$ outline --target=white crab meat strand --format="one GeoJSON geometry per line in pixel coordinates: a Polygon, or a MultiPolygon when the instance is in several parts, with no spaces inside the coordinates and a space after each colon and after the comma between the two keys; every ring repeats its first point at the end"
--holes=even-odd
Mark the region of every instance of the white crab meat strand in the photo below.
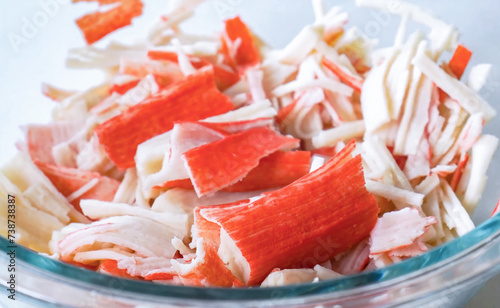
{"type": "Polygon", "coordinates": [[[77,93],[73,90],[67,90],[56,87],[48,83],[44,82],[43,82],[41,86],[42,92],[43,93],[50,98],[55,101],[59,102],[77,93]]]}
{"type": "Polygon", "coordinates": [[[178,62],[180,68],[183,74],[186,76],[193,74],[196,70],[191,63],[188,57],[184,51],[180,42],[177,38],[171,40],[171,42],[174,47],[177,54],[178,62]]]}
{"type": "Polygon", "coordinates": [[[76,262],[87,264],[92,263],[96,261],[107,260],[114,260],[118,261],[133,256],[133,254],[116,248],[106,248],[102,249],[96,250],[77,252],[73,259],[76,262]]]}
{"type": "Polygon", "coordinates": [[[411,64],[411,60],[415,54],[419,43],[423,37],[419,32],[414,32],[405,45],[401,47],[401,50],[391,67],[387,79],[387,86],[392,98],[391,119],[397,120],[403,106],[405,95],[407,91],[408,85],[411,81],[411,79],[413,68],[411,64]]]}
{"type": "Polygon", "coordinates": [[[383,197],[394,202],[395,206],[399,209],[409,206],[417,208],[420,208],[423,202],[424,195],[410,191],[398,188],[392,185],[373,181],[371,180],[366,180],[366,189],[370,192],[377,196],[383,197]]]}
{"type": "Polygon", "coordinates": [[[354,138],[358,138],[363,136],[365,132],[365,124],[363,120],[359,120],[357,121],[349,122],[345,122],[339,126],[326,130],[321,131],[321,132],[312,138],[312,143],[315,148],[319,148],[323,147],[334,146],[339,141],[347,141],[354,138]]]}
{"type": "Polygon", "coordinates": [[[165,155],[162,165],[161,170],[143,179],[143,189],[146,195],[155,186],[159,186],[166,182],[176,180],[185,179],[189,178],[188,173],[181,159],[181,157],[186,151],[203,145],[212,142],[222,139],[224,135],[214,130],[202,126],[198,124],[191,123],[175,124],[170,135],[170,149],[165,155]]]}
{"type": "Polygon", "coordinates": [[[248,69],[245,73],[248,83],[252,100],[258,102],[258,101],[262,101],[266,99],[266,94],[263,87],[263,71],[259,69],[251,68],[253,69],[248,69]]]}
{"type": "Polygon", "coordinates": [[[327,90],[346,96],[351,96],[354,90],[348,86],[344,84],[329,78],[321,78],[323,79],[299,80],[294,80],[276,87],[272,92],[273,95],[279,97],[289,93],[305,90],[312,87],[320,87],[327,90]]]}
{"type": "Polygon", "coordinates": [[[283,64],[277,61],[273,61],[264,59],[264,61],[261,66],[261,70],[264,72],[262,84],[264,89],[266,93],[270,93],[274,89],[282,84],[284,84],[291,75],[297,71],[297,67],[295,65],[291,65],[283,64]]]}
{"type": "Polygon", "coordinates": [[[476,207],[485,188],[486,184],[488,167],[492,160],[495,152],[498,146],[499,141],[498,138],[492,135],[482,135],[477,141],[472,148],[470,178],[463,199],[463,203],[468,212],[472,213],[476,207]]]}
{"type": "Polygon", "coordinates": [[[259,118],[267,118],[274,117],[277,113],[275,109],[271,106],[271,102],[267,99],[262,101],[253,103],[253,104],[219,115],[207,118],[202,121],[209,122],[227,122],[238,121],[251,120],[259,118]]]}
{"type": "Polygon", "coordinates": [[[405,190],[412,191],[412,187],[408,179],[400,168],[392,155],[384,144],[373,138],[367,138],[365,134],[365,139],[362,146],[363,150],[362,155],[363,159],[368,162],[372,162],[371,170],[376,170],[373,176],[377,177],[381,177],[388,172],[392,175],[395,186],[405,190]]]}
{"type": "Polygon", "coordinates": [[[390,53],[381,64],[373,68],[368,74],[363,84],[361,95],[361,106],[367,132],[372,133],[391,120],[392,99],[387,94],[387,78],[391,67],[397,55],[396,51],[392,50],[390,53]]]}
{"type": "Polygon", "coordinates": [[[70,68],[87,69],[93,68],[106,69],[120,65],[120,57],[137,58],[143,57],[146,46],[140,44],[127,46],[116,42],[112,42],[103,48],[91,46],[69,49],[66,59],[66,66],[70,68]]]}
{"type": "Polygon", "coordinates": [[[462,236],[475,228],[474,224],[471,219],[469,215],[449,185],[446,181],[442,180],[440,185],[439,196],[442,203],[444,220],[446,224],[450,230],[454,230],[458,236],[462,236]]]}
{"type": "Polygon", "coordinates": [[[78,92],[73,95],[68,97],[55,107],[53,111],[53,115],[54,119],[59,120],[73,121],[74,120],[85,120],[88,113],[88,110],[104,99],[109,95],[109,84],[106,82],[90,88],[84,91],[78,92]]]}
{"type": "Polygon", "coordinates": [[[117,190],[113,199],[113,203],[118,203],[133,204],[135,199],[135,190],[138,184],[137,172],[135,168],[130,168],[126,170],[124,177],[119,186],[117,190]]]}
{"type": "MultiPolygon", "coordinates": [[[[439,176],[436,174],[431,174],[423,179],[415,188],[415,192],[423,195],[426,196],[439,186],[440,182],[439,176]]],[[[435,215],[430,215],[433,216],[435,215]]]]}

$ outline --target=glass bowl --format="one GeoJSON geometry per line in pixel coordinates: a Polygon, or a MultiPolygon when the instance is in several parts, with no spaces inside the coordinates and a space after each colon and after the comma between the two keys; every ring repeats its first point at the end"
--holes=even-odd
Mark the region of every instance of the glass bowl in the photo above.
{"type": "MultiPolygon", "coordinates": [[[[174,306],[197,307],[255,307],[270,306],[293,307],[371,307],[377,306],[440,307],[462,307],[492,277],[500,272],[500,215],[487,219],[498,199],[500,188],[500,155],[496,155],[488,171],[489,181],[480,204],[472,219],[479,227],[464,236],[436,248],[422,255],[385,268],[342,278],[314,283],[268,288],[230,289],[169,286],[111,277],[68,265],[18,246],[16,250],[16,305],[21,301],[40,307],[64,306],[79,307],[170,307],[174,306]]],[[[43,123],[49,120],[52,103],[40,94],[41,81],[77,90],[79,85],[91,84],[103,76],[97,71],[69,71],[64,68],[64,58],[68,48],[82,46],[84,42],[73,21],[84,13],[96,9],[93,3],[72,4],[68,0],[2,2],[0,21],[1,42],[0,47],[0,85],[2,96],[0,104],[3,116],[0,125],[0,164],[8,160],[15,152],[14,142],[22,137],[18,126],[27,123],[43,123]]],[[[210,32],[218,30],[223,19],[238,14],[244,19],[258,36],[275,47],[282,47],[305,25],[314,21],[310,0],[269,1],[215,0],[204,2],[197,11],[196,17],[187,23],[186,29],[210,32]]],[[[474,52],[471,64],[493,63],[492,77],[480,94],[500,111],[500,96],[498,76],[500,41],[495,40],[497,19],[500,3],[492,0],[476,5],[471,2],[457,4],[452,1],[440,1],[422,0],[417,3],[433,12],[436,16],[456,26],[461,34],[460,41],[474,52]]],[[[370,37],[380,37],[380,47],[392,42],[400,18],[378,13],[370,9],[356,8],[353,1],[324,1],[328,6],[339,5],[350,14],[350,25],[356,25],[370,37]]],[[[145,14],[134,21],[135,26],[125,28],[111,35],[111,39],[126,40],[137,36],[163,11],[165,1],[149,0],[145,1],[145,14]]],[[[13,302],[5,300],[8,281],[9,243],[5,238],[0,238],[0,278],[4,295],[0,301],[11,308],[13,302]]],[[[500,136],[500,122],[495,120],[485,126],[485,132],[500,136]]]]}

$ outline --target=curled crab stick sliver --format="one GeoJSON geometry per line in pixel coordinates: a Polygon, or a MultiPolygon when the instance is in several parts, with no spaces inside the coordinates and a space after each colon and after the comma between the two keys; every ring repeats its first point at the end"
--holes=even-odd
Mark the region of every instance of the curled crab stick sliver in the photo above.
{"type": "Polygon", "coordinates": [[[81,199],[94,199],[102,201],[112,201],[120,183],[119,181],[95,172],[60,166],[34,161],[37,166],[47,177],[57,189],[60,192],[66,197],[85,186],[88,183],[93,180],[97,180],[96,184],[88,190],[73,200],[68,200],[80,213],[82,211],[79,203],[81,199]]]}
{"type": "MultiPolygon", "coordinates": [[[[142,15],[143,3],[139,0],[121,0],[119,6],[113,8],[103,12],[99,11],[88,14],[76,20],[76,23],[83,33],[86,41],[90,45],[112,32],[123,27],[130,25],[133,18],[142,15]]],[[[99,3],[104,4],[113,3],[119,1],[101,1],[99,3]]]]}
{"type": "Polygon", "coordinates": [[[356,143],[352,142],[323,166],[293,183],[281,189],[266,193],[263,197],[251,203],[224,209],[213,208],[200,210],[200,213],[204,218],[221,226],[219,255],[227,262],[235,275],[249,286],[258,285],[275,268],[309,268],[328,260],[337,254],[346,250],[367,237],[377,220],[379,210],[374,196],[366,191],[361,156],[351,157],[356,143]],[[242,221],[249,222],[242,225],[242,221]]]}
{"type": "Polygon", "coordinates": [[[215,86],[212,69],[200,69],[194,74],[188,76],[183,80],[148,98],[140,104],[132,106],[121,114],[99,125],[95,130],[100,143],[111,160],[119,167],[125,169],[135,166],[134,159],[137,147],[141,143],[155,136],[172,129],[175,121],[184,120],[188,121],[197,120],[224,113],[233,110],[233,105],[228,97],[219,92],[215,86]]]}
{"type": "Polygon", "coordinates": [[[255,128],[236,134],[228,136],[218,141],[206,144],[188,151],[182,157],[195,190],[199,197],[212,194],[243,179],[251,170],[258,166],[260,159],[278,150],[283,150],[295,148],[299,145],[299,140],[294,138],[285,137],[266,127],[255,128]]]}
{"type": "Polygon", "coordinates": [[[467,66],[472,55],[472,52],[468,49],[462,45],[459,45],[456,49],[448,65],[449,68],[455,76],[459,79],[460,79],[464,72],[467,66]]]}
{"type": "Polygon", "coordinates": [[[238,16],[231,19],[225,20],[225,28],[222,37],[222,51],[226,56],[231,64],[237,67],[238,69],[243,71],[260,63],[260,56],[258,48],[251,32],[244,22],[238,16]]]}
{"type": "Polygon", "coordinates": [[[361,92],[363,84],[363,78],[356,76],[351,73],[346,69],[338,65],[334,62],[325,57],[324,56],[321,63],[327,68],[331,71],[343,82],[358,92],[361,92]]]}

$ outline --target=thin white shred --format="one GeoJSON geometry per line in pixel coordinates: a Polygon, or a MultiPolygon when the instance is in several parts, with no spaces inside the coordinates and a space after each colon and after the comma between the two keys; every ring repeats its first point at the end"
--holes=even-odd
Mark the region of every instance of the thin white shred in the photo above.
{"type": "Polygon", "coordinates": [[[282,63],[287,64],[297,64],[307,56],[314,48],[321,39],[319,32],[316,28],[310,25],[306,25],[297,35],[281,52],[279,59],[282,63]]]}
{"type": "Polygon", "coordinates": [[[390,200],[394,202],[396,208],[401,209],[408,206],[420,208],[423,202],[424,195],[395,187],[395,186],[370,180],[366,180],[366,189],[370,192],[378,196],[383,197],[390,200]]]}
{"type": "Polygon", "coordinates": [[[373,133],[383,125],[391,121],[392,100],[387,94],[387,78],[391,67],[398,54],[398,52],[392,49],[388,56],[384,59],[383,63],[371,69],[364,82],[361,94],[361,106],[365,123],[366,129],[368,133],[373,133]]]}
{"type": "Polygon", "coordinates": [[[160,223],[168,228],[176,236],[182,238],[188,235],[190,227],[187,224],[188,215],[182,214],[165,212],[160,213],[147,209],[122,203],[118,203],[95,200],[81,200],[80,205],[84,214],[91,219],[101,219],[118,216],[124,216],[128,215],[145,218],[160,223]]]}
{"type": "Polygon", "coordinates": [[[466,210],[457,197],[449,185],[445,180],[442,180],[440,185],[439,196],[441,200],[443,208],[445,212],[444,220],[446,224],[450,230],[454,230],[459,237],[469,232],[475,228],[474,224],[466,210]]]}
{"type": "Polygon", "coordinates": [[[346,85],[332,79],[311,79],[301,81],[297,80],[291,81],[285,84],[283,84],[275,88],[271,93],[275,96],[282,96],[294,92],[298,91],[305,90],[312,87],[320,87],[327,90],[346,96],[351,96],[353,92],[353,89],[346,85]]]}
{"type": "MultiPolygon", "coordinates": [[[[439,176],[436,174],[431,174],[431,175],[427,177],[414,188],[415,192],[423,195],[426,196],[439,186],[440,182],[439,176]]],[[[430,215],[433,216],[435,215],[430,215]]]]}
{"type": "Polygon", "coordinates": [[[171,42],[173,45],[176,51],[178,59],[179,66],[183,74],[186,76],[193,74],[196,70],[191,63],[189,59],[186,54],[182,48],[180,41],[177,39],[172,39],[171,42]]]}
{"type": "Polygon", "coordinates": [[[334,146],[339,141],[349,141],[350,139],[362,137],[365,132],[365,125],[363,120],[359,120],[352,122],[345,122],[339,126],[326,130],[321,131],[320,133],[312,138],[312,143],[315,148],[319,148],[323,147],[334,146]]]}
{"type": "Polygon", "coordinates": [[[117,190],[113,199],[113,203],[118,203],[133,204],[135,197],[135,190],[138,185],[136,168],[130,168],[126,170],[124,177],[119,186],[117,190]]]}

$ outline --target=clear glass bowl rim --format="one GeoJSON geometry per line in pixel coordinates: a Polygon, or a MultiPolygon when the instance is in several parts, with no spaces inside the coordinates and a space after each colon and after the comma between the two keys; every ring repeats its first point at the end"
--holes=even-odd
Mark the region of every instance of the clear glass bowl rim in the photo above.
{"type": "MultiPolygon", "coordinates": [[[[281,299],[317,295],[354,293],[366,288],[381,288],[402,279],[408,280],[429,272],[436,268],[452,265],[458,262],[471,253],[483,249],[485,245],[493,241],[500,242],[500,214],[489,219],[467,234],[435,248],[421,255],[384,268],[349,276],[312,283],[264,288],[231,288],[191,287],[157,284],[149,282],[119,278],[102,274],[81,268],[52,259],[22,246],[16,246],[16,259],[28,265],[50,279],[63,279],[70,284],[90,290],[99,288],[99,291],[107,291],[112,293],[127,294],[131,297],[148,295],[161,298],[170,299],[213,300],[241,300],[246,301],[275,299],[277,293],[281,299]]],[[[3,262],[7,262],[7,255],[9,243],[4,237],[0,237],[0,247],[3,262]]]]}

